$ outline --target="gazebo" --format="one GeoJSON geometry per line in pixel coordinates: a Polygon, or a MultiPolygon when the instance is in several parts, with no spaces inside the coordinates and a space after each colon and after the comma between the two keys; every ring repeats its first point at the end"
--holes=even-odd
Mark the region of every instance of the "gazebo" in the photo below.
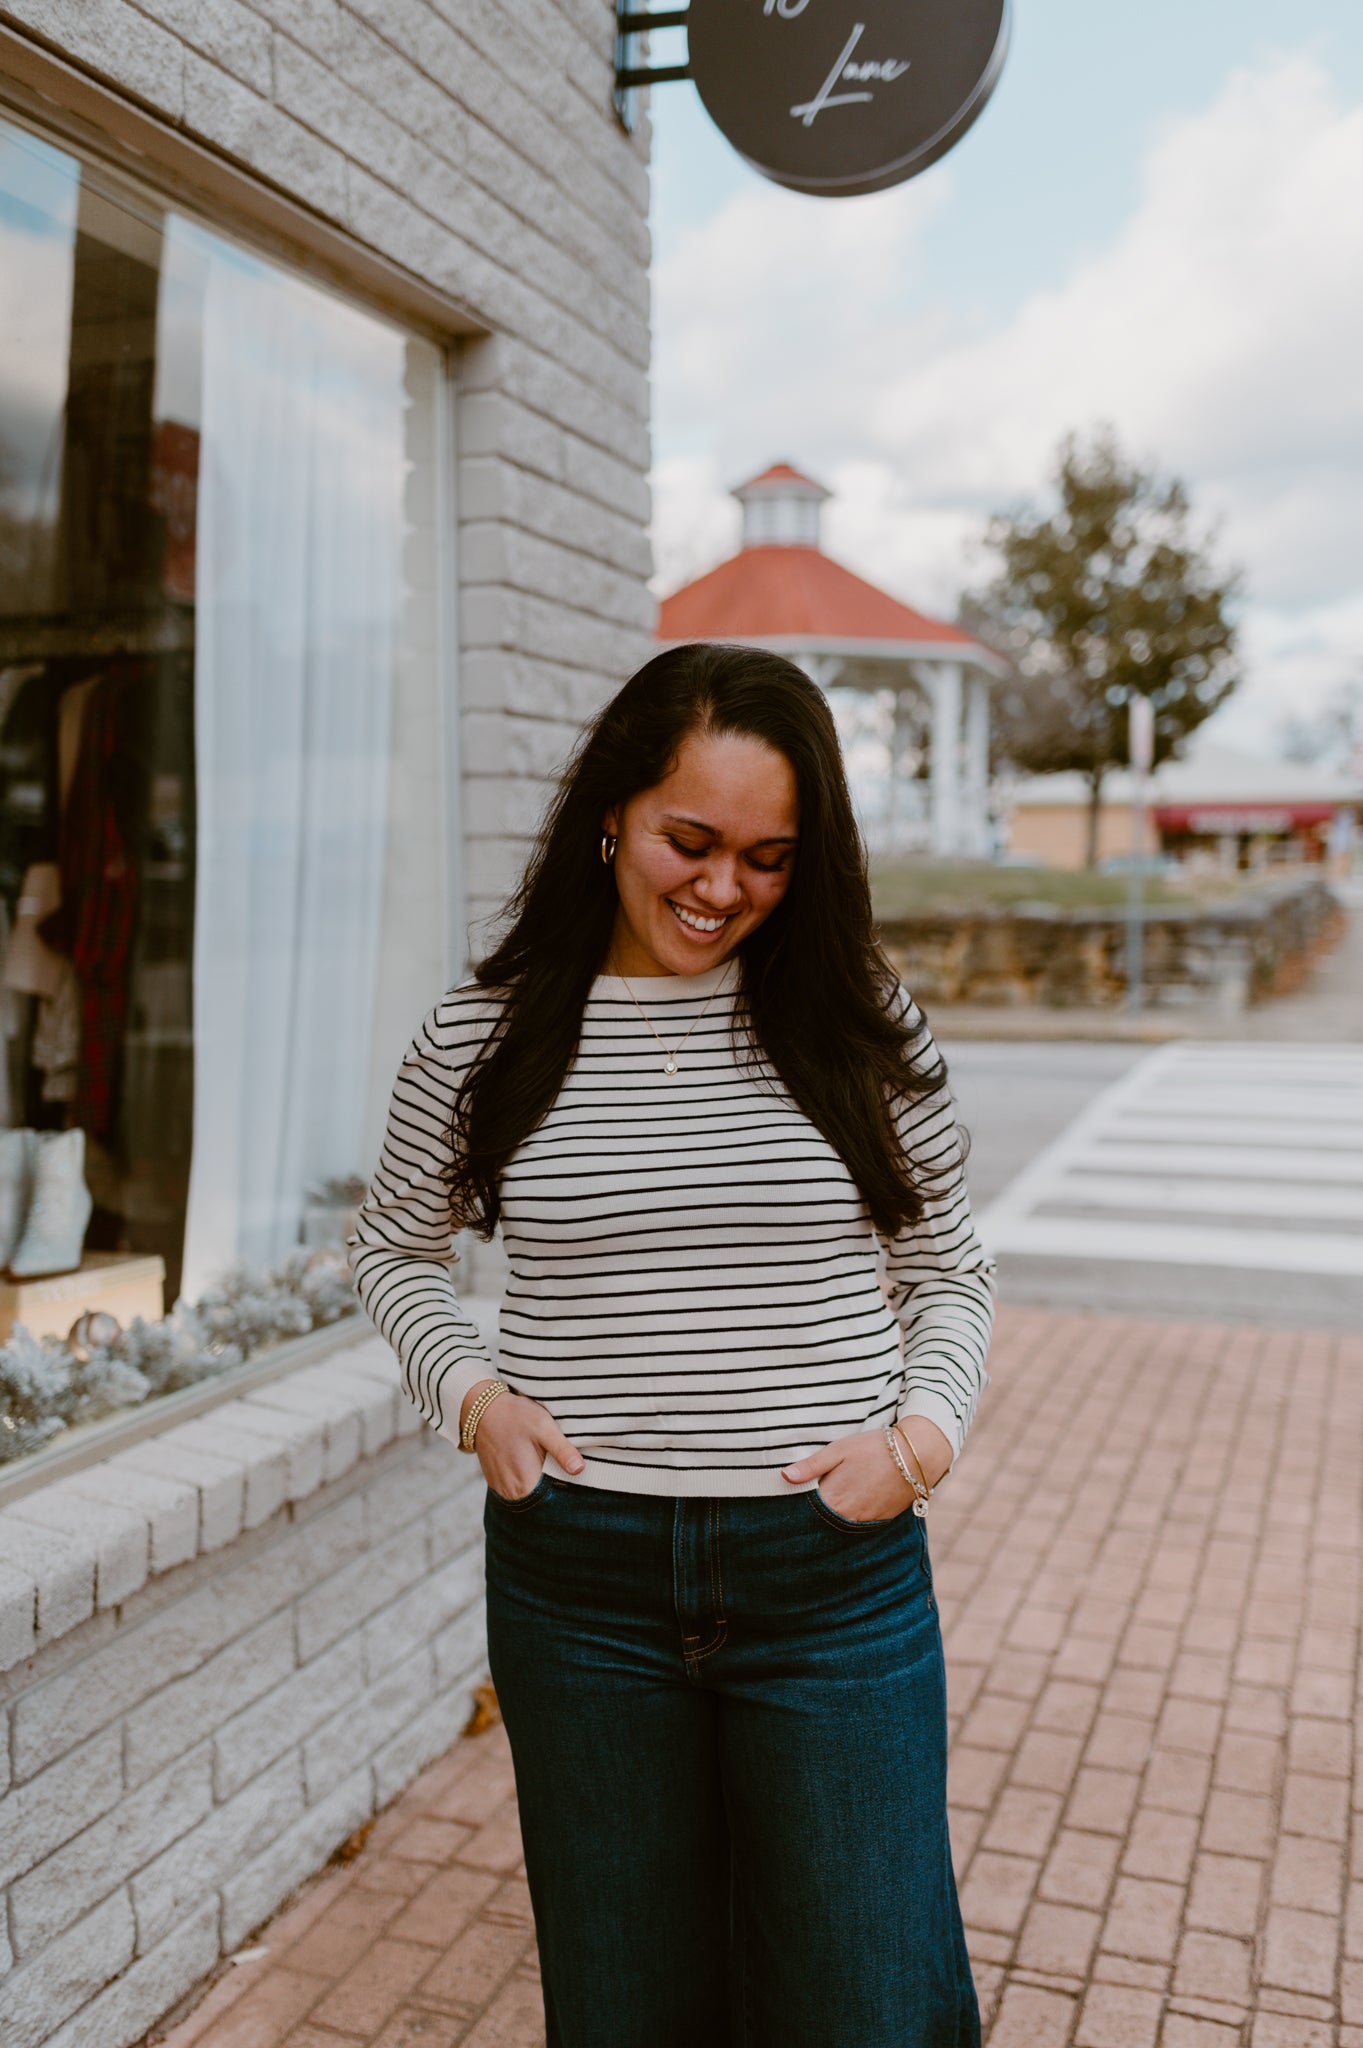
{"type": "Polygon", "coordinates": [[[831,492],[783,462],[735,488],[743,513],[741,551],[662,601],[657,632],[662,643],[720,640],[763,646],[792,658],[821,688],[894,693],[890,794],[892,808],[902,791],[898,776],[916,734],[925,732],[928,775],[926,843],[936,856],[981,856],[988,852],[989,685],[1005,668],[999,657],[959,627],[922,615],[823,553],[820,536],[821,510],[831,492]]]}

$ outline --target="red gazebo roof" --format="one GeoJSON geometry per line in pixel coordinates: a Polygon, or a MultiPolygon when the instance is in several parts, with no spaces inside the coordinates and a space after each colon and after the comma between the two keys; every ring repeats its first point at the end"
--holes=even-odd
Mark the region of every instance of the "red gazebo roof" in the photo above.
{"type": "Polygon", "coordinates": [[[832,495],[827,488],[786,462],[770,465],[765,471],[734,488],[731,494],[741,500],[744,496],[761,491],[771,491],[793,485],[800,494],[815,495],[824,500],[832,495]]]}
{"type": "Polygon", "coordinates": [[[980,644],[961,628],[923,615],[839,564],[814,545],[751,545],[661,601],[656,637],[667,642],[698,640],[805,640],[813,642],[868,641],[981,652],[980,644]]]}

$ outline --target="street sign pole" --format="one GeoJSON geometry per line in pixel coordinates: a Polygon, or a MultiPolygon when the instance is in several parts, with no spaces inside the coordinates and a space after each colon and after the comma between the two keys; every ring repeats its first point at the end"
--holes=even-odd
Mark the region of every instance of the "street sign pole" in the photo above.
{"type": "Polygon", "coordinates": [[[1140,1014],[1143,998],[1144,952],[1144,876],[1147,798],[1147,779],[1153,760],[1153,707],[1149,698],[1134,696],[1128,702],[1129,734],[1131,848],[1125,945],[1126,1005],[1132,1015],[1140,1014]]]}

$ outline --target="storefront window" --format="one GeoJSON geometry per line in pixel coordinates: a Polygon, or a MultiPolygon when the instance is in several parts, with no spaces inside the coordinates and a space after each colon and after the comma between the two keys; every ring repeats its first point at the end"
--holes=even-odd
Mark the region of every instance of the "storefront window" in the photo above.
{"type": "Polygon", "coordinates": [[[340,1184],[371,1166],[392,1066],[450,965],[440,659],[442,356],[436,347],[259,258],[18,125],[0,122],[0,1240],[11,1274],[96,1267],[148,1253],[164,1260],[167,1305],[238,1261],[260,1266],[325,1233],[340,1184]],[[55,1161],[63,1148],[90,1193],[88,1225],[53,1266],[65,1191],[55,1161]],[[24,1208],[44,1167],[56,1189],[46,1241],[25,1251],[24,1208]]]}

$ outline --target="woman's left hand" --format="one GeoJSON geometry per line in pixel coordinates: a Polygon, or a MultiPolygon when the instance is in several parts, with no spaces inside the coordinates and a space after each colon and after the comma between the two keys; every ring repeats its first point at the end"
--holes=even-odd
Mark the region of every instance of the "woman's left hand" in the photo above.
{"type": "MultiPolygon", "coordinates": [[[[820,1494],[835,1513],[854,1521],[889,1520],[912,1507],[914,1496],[894,1462],[881,1428],[839,1439],[783,1470],[783,1477],[794,1485],[816,1478],[820,1494]]],[[[929,1484],[934,1487],[952,1464],[952,1448],[943,1431],[925,1417],[909,1417],[905,1420],[929,1484]]],[[[906,1449],[901,1445],[906,1462],[913,1466],[906,1449]]]]}

